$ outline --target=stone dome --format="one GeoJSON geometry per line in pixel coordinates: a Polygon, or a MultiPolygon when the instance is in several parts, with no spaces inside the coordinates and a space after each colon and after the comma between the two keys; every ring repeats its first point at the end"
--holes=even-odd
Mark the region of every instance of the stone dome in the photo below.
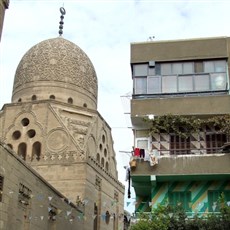
{"type": "Polygon", "coordinates": [[[19,64],[16,71],[14,82],[12,98],[12,102],[27,102],[33,100],[41,100],[54,99],[63,102],[68,102],[75,105],[87,107],[93,109],[97,109],[97,91],[98,87],[97,82],[97,77],[93,65],[87,55],[75,44],[61,37],[50,39],[41,42],[34,46],[24,55],[19,64]]]}

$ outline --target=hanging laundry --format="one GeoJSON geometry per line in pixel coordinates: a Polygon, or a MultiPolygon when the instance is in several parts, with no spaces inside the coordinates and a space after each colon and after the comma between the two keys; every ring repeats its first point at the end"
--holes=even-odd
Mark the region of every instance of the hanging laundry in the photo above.
{"type": "Polygon", "coordinates": [[[151,153],[150,156],[150,166],[154,166],[154,165],[158,164],[158,158],[155,154],[151,153]]]}
{"type": "Polygon", "coordinates": [[[145,149],[140,149],[140,156],[141,158],[145,158],[145,149]]]}
{"type": "Polygon", "coordinates": [[[134,151],[134,156],[140,157],[140,148],[135,148],[134,151]]]}

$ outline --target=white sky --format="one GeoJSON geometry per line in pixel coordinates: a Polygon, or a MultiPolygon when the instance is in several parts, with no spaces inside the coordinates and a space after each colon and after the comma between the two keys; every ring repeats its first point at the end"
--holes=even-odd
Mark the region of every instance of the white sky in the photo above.
{"type": "MultiPolygon", "coordinates": [[[[111,127],[114,141],[114,147],[117,155],[119,178],[125,185],[125,171],[123,166],[128,164],[129,156],[118,151],[130,151],[133,144],[133,136],[123,112],[129,112],[128,99],[121,100],[120,96],[125,95],[132,92],[132,86],[130,64],[130,42],[146,42],[150,36],[155,36],[154,40],[165,40],[204,37],[230,36],[230,0],[224,0],[126,0],[107,0],[102,1],[96,0],[87,1],[73,0],[10,0],[10,5],[6,13],[2,37],[0,45],[0,108],[11,101],[11,96],[15,71],[19,62],[24,54],[34,45],[43,40],[58,36],[60,16],[59,8],[64,5],[66,11],[63,37],[73,42],[83,49],[89,57],[94,65],[98,79],[98,110],[111,127]],[[124,107],[122,101],[126,102],[124,107]]],[[[132,202],[124,209],[134,211],[133,198],[124,202],[132,202]]]]}

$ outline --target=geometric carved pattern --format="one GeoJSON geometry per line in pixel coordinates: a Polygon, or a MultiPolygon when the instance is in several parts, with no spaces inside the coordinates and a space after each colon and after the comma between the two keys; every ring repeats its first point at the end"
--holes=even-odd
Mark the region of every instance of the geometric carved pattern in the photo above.
{"type": "Polygon", "coordinates": [[[67,152],[63,151],[65,152],[61,152],[53,154],[49,153],[45,153],[42,158],[38,161],[35,161],[31,162],[31,165],[40,165],[44,163],[44,162],[47,164],[60,164],[60,162],[63,163],[67,163],[80,162],[85,160],[85,154],[84,156],[83,152],[69,151],[67,152]]]}
{"type": "Polygon", "coordinates": [[[53,130],[48,134],[47,141],[47,147],[52,151],[60,151],[64,149],[68,144],[68,137],[67,133],[63,130],[59,129],[55,130],[53,130]]]}
{"type": "Polygon", "coordinates": [[[13,95],[15,91],[16,93],[18,87],[22,88],[27,87],[25,83],[41,84],[45,82],[52,82],[67,83],[75,86],[75,88],[80,88],[87,91],[94,99],[97,99],[97,78],[96,73],[92,64],[88,57],[78,46],[71,42],[65,39],[58,37],[59,38],[49,39],[41,42],[31,48],[24,56],[21,60],[16,71],[15,77],[13,95]]]}

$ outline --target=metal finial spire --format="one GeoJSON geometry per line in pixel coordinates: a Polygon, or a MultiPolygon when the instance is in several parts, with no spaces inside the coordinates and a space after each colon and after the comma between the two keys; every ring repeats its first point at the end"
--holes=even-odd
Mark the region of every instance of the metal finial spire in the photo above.
{"type": "Polygon", "coordinates": [[[62,36],[63,32],[63,26],[64,22],[63,19],[64,21],[64,16],[66,13],[65,9],[63,8],[65,7],[61,7],[60,10],[61,14],[60,19],[61,19],[59,23],[59,36],[62,36]]]}

